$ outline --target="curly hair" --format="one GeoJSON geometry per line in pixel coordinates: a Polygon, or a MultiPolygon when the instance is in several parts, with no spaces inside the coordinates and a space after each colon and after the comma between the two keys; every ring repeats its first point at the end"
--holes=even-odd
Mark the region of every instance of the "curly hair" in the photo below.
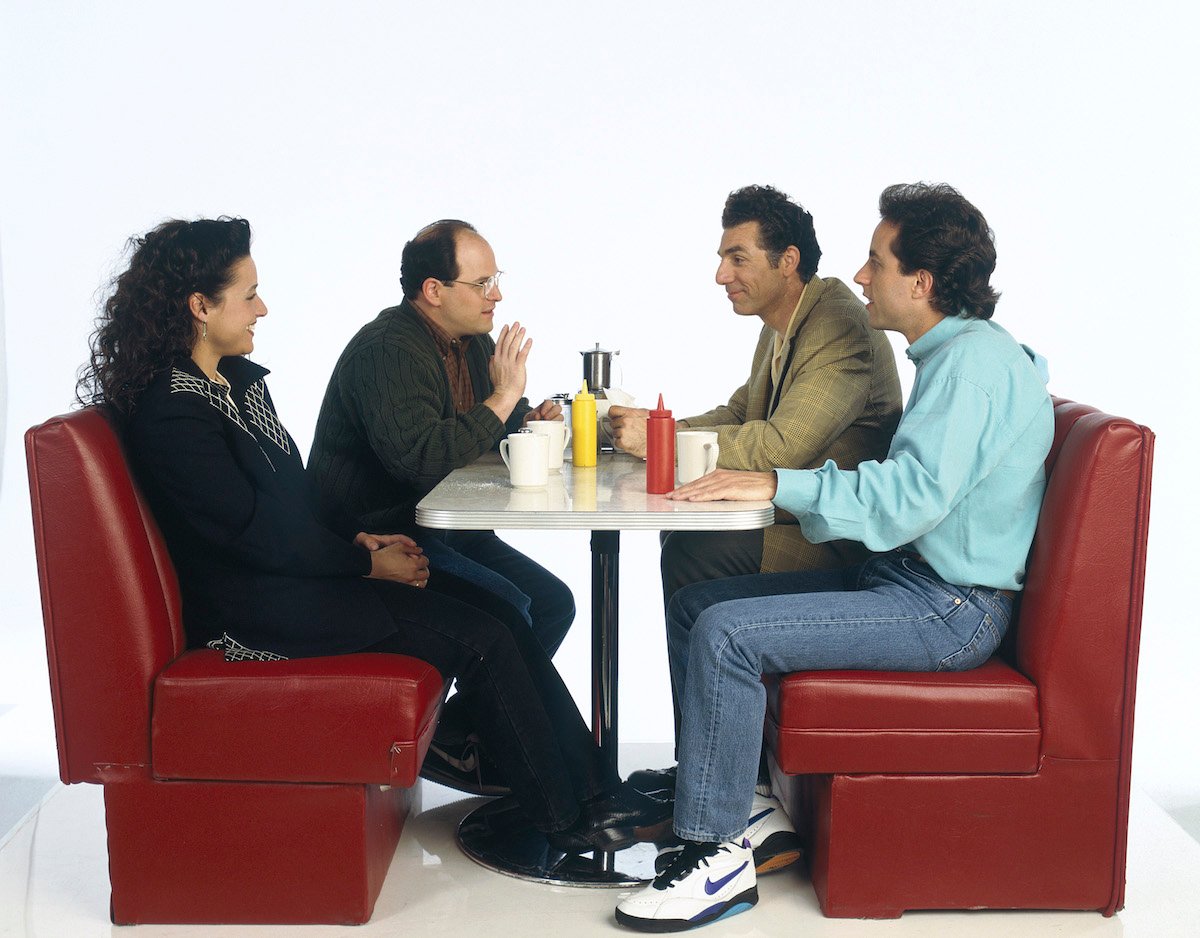
{"type": "Polygon", "coordinates": [[[879,207],[882,219],[895,225],[899,230],[890,247],[904,274],[926,269],[933,276],[933,291],[930,301],[933,308],[945,315],[990,320],[1000,296],[989,284],[997,259],[993,233],[981,212],[949,184],[919,183],[890,185],[880,196],[879,207]]]}
{"type": "Polygon", "coordinates": [[[115,278],[90,341],[90,361],[80,369],[75,398],[83,405],[106,404],[125,417],[132,413],[142,392],[158,374],[182,357],[188,357],[197,338],[188,300],[196,292],[217,302],[233,280],[233,265],[250,254],[251,229],[247,220],[223,216],[214,220],[166,221],[144,236],[130,238],[126,249],[132,251],[128,268],[115,278]]]}
{"type": "Polygon", "coordinates": [[[822,252],[817,240],[812,215],[782,192],[770,186],[750,185],[734,191],[729,194],[722,213],[722,228],[727,229],[749,222],[757,222],[760,230],[760,247],[767,252],[770,265],[776,268],[784,251],[790,246],[794,246],[800,251],[800,265],[798,269],[801,280],[806,283],[815,275],[822,252]]]}
{"type": "Polygon", "coordinates": [[[420,230],[402,249],[400,280],[404,295],[410,301],[420,294],[422,284],[430,277],[445,282],[455,281],[459,274],[455,239],[460,231],[477,232],[474,226],[464,221],[453,219],[443,219],[430,224],[420,230]]]}

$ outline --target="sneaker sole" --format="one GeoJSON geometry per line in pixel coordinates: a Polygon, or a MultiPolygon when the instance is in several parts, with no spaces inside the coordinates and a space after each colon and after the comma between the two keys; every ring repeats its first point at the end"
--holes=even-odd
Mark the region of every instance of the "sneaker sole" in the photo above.
{"type": "Polygon", "coordinates": [[[771,835],[753,851],[756,874],[770,873],[787,867],[797,862],[802,854],[802,847],[798,833],[780,831],[771,835]]]}
{"type": "Polygon", "coordinates": [[[656,933],[678,932],[693,929],[748,910],[757,904],[759,898],[756,885],[724,902],[704,916],[693,920],[681,919],[656,919],[635,917],[616,909],[615,916],[618,923],[638,931],[656,933]]]}

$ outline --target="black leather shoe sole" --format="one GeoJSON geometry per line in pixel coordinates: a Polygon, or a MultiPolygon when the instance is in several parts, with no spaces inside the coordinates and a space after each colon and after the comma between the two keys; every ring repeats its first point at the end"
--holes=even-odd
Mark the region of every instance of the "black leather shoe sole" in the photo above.
{"type": "Polygon", "coordinates": [[[672,819],[668,818],[639,826],[615,826],[598,829],[585,834],[570,830],[546,834],[549,843],[556,849],[568,854],[579,854],[593,851],[610,852],[619,851],[636,843],[653,841],[661,837],[671,829],[672,819]]]}
{"type": "Polygon", "coordinates": [[[547,835],[551,845],[567,853],[580,853],[594,850],[617,851],[638,842],[651,842],[667,836],[671,828],[674,807],[673,800],[656,798],[636,791],[626,783],[609,795],[583,805],[580,816],[571,828],[547,835]]]}

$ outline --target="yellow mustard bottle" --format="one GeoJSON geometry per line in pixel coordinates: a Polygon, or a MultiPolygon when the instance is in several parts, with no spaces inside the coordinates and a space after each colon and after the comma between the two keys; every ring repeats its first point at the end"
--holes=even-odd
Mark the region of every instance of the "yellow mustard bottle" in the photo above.
{"type": "Polygon", "coordinates": [[[581,389],[571,403],[572,443],[572,455],[573,465],[577,467],[595,467],[597,458],[597,419],[596,400],[594,394],[589,393],[586,380],[584,380],[581,389]]]}

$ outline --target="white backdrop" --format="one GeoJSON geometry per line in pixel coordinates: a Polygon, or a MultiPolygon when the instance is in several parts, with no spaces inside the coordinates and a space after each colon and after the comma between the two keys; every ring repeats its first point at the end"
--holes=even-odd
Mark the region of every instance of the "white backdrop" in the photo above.
{"type": "MultiPolygon", "coordinates": [[[[734,317],[713,278],[721,207],[728,190],[753,182],[776,184],[812,210],[825,254],[819,273],[849,280],[864,258],[882,186],[896,181],[948,180],[984,210],[998,235],[999,322],[1050,358],[1053,391],[1141,420],[1159,433],[1138,714],[1136,780],[1180,817],[1200,817],[1200,767],[1194,747],[1199,639],[1182,606],[1199,518],[1193,491],[1196,327],[1197,149],[1194,3],[916,2],[613,2],[584,7],[538,3],[260,3],[214,0],[194,5],[0,0],[0,219],[7,360],[0,558],[5,653],[0,658],[0,700],[49,710],[20,433],[69,405],[101,286],[119,263],[123,240],[167,218],[236,213],[252,220],[262,293],[272,312],[258,329],[256,359],[273,369],[272,390],[285,422],[306,449],[328,373],[346,339],[381,308],[397,301],[399,248],[422,225],[438,217],[466,217],[490,240],[507,275],[498,323],[519,317],[535,336],[530,392],[539,397],[578,385],[581,350],[597,342],[620,350],[626,388],[645,402],[661,390],[679,417],[722,401],[743,378],[758,329],[734,317]]],[[[654,537],[625,534],[622,571],[622,737],[633,742],[669,739],[670,719],[654,537]]],[[[511,539],[569,579],[583,608],[558,663],[581,702],[587,702],[587,535],[525,534],[511,539]]],[[[0,772],[55,771],[49,719],[17,752],[3,753],[0,772]]]]}

